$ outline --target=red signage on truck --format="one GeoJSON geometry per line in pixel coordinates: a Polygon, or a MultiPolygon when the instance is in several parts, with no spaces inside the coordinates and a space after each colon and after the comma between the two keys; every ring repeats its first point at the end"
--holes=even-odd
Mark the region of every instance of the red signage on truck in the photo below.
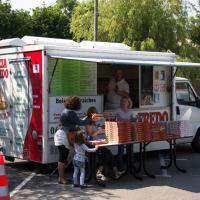
{"type": "Polygon", "coordinates": [[[8,71],[6,61],[6,59],[0,59],[0,78],[8,78],[8,71]]]}

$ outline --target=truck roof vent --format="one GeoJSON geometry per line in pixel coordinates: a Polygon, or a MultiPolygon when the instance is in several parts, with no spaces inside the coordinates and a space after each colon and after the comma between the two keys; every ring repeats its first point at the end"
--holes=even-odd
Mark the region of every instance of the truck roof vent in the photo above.
{"type": "Polygon", "coordinates": [[[98,49],[113,50],[126,50],[130,51],[131,50],[131,46],[130,48],[129,46],[122,43],[118,43],[104,42],[88,41],[82,41],[80,44],[81,47],[83,48],[92,49],[90,48],[98,49]]]}
{"type": "Polygon", "coordinates": [[[62,39],[52,38],[42,37],[26,36],[25,36],[21,39],[24,41],[28,44],[31,45],[39,44],[48,45],[58,46],[69,47],[79,47],[80,45],[76,42],[72,41],[74,40],[62,39]]]}
{"type": "Polygon", "coordinates": [[[0,41],[0,48],[9,47],[21,47],[26,45],[26,43],[20,39],[18,38],[14,38],[10,39],[5,39],[0,41]]]}

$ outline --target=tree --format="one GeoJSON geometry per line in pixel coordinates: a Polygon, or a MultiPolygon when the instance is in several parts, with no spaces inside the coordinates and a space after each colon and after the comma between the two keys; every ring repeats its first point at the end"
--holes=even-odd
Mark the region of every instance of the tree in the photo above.
{"type": "Polygon", "coordinates": [[[12,12],[11,17],[10,24],[11,22],[11,28],[9,37],[18,37],[20,38],[24,36],[25,35],[31,35],[32,33],[32,20],[30,15],[29,12],[22,10],[16,10],[12,12]]]}
{"type": "Polygon", "coordinates": [[[192,17],[191,16],[190,36],[191,39],[194,44],[200,45],[200,0],[199,3],[199,7],[197,8],[195,8],[197,13],[196,16],[192,17]]]}
{"type": "Polygon", "coordinates": [[[78,4],[77,7],[74,8],[74,11],[72,15],[70,27],[71,33],[73,33],[73,36],[75,40],[79,41],[84,39],[87,40],[93,40],[93,29],[94,31],[93,24],[94,24],[93,19],[93,12],[94,8],[93,1],[89,0],[91,1],[89,1],[85,3],[83,2],[78,4]]]}
{"type": "Polygon", "coordinates": [[[142,41],[141,46],[141,50],[144,51],[152,51],[156,49],[155,41],[151,38],[147,38],[146,40],[142,41]]]}
{"type": "MultiPolygon", "coordinates": [[[[178,53],[181,45],[185,42],[187,18],[187,13],[183,5],[182,0],[101,0],[99,3],[99,34],[98,39],[104,41],[119,42],[123,42],[131,46],[136,50],[140,50],[142,42],[150,38],[154,41],[154,50],[164,51],[168,50],[178,53]]],[[[93,1],[90,0],[85,3],[81,3],[76,7],[72,16],[71,29],[74,35],[74,38],[78,40],[85,39],[92,39],[93,25],[93,1]]]]}
{"type": "Polygon", "coordinates": [[[6,36],[10,34],[10,29],[11,25],[10,23],[11,15],[10,17],[11,11],[11,7],[9,3],[2,3],[0,0],[0,31],[1,29],[0,34],[0,39],[3,39],[8,37],[6,36]]]}
{"type": "Polygon", "coordinates": [[[69,22],[69,17],[64,14],[57,6],[48,6],[50,7],[45,7],[39,8],[39,7],[33,10],[32,20],[33,24],[33,35],[38,36],[50,37],[55,38],[71,38],[71,35],[69,30],[69,26],[70,20],[69,22]]]}
{"type": "Polygon", "coordinates": [[[23,35],[31,32],[31,28],[30,17],[29,13],[23,10],[15,10],[15,11],[11,9],[11,5],[8,2],[4,3],[3,4],[0,0],[0,39],[3,39],[15,37],[19,37],[23,36],[23,35]]]}
{"type": "Polygon", "coordinates": [[[64,11],[65,14],[71,16],[72,12],[74,9],[74,8],[77,4],[77,0],[57,0],[56,3],[59,8],[64,11]]]}
{"type": "MultiPolygon", "coordinates": [[[[200,0],[199,2],[199,7],[197,8],[193,8],[195,9],[197,14],[194,16],[190,17],[190,23],[188,29],[188,33],[189,33],[185,43],[182,47],[178,59],[179,61],[200,62],[200,27],[199,29],[200,23],[200,10],[198,10],[200,7],[200,0]]],[[[200,75],[200,69],[195,67],[196,68],[187,67],[189,68],[179,68],[177,72],[177,75],[180,76],[185,77],[191,80],[192,83],[195,88],[196,91],[199,91],[200,75]]]]}

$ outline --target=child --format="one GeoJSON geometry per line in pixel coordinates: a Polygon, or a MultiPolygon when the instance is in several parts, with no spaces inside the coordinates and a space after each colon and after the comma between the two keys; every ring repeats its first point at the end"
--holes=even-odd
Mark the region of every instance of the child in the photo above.
{"type": "Polygon", "coordinates": [[[74,187],[78,187],[78,174],[80,169],[80,188],[82,189],[87,188],[87,185],[84,184],[85,174],[85,163],[86,159],[85,152],[94,152],[96,151],[98,147],[97,146],[94,148],[89,148],[85,145],[85,141],[84,137],[83,132],[79,131],[76,133],[74,146],[75,152],[74,158],[73,160],[74,168],[73,181],[73,185],[74,187]]]}

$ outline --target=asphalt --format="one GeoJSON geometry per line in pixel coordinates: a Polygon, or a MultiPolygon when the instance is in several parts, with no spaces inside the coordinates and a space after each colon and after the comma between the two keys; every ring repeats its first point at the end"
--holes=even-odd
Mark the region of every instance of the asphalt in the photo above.
{"type": "MultiPolygon", "coordinates": [[[[173,166],[167,170],[163,170],[160,168],[160,164],[167,163],[169,157],[166,151],[147,153],[147,170],[156,176],[155,180],[145,175],[142,171],[140,175],[143,179],[142,181],[136,179],[130,174],[126,174],[119,180],[109,179],[105,188],[98,186],[94,180],[89,182],[90,187],[86,189],[82,190],[79,188],[73,188],[72,184],[66,185],[61,185],[57,183],[57,175],[49,176],[52,169],[37,164],[19,160],[14,163],[7,162],[6,169],[8,175],[10,192],[17,191],[12,197],[13,200],[19,200],[23,199],[32,200],[40,199],[45,200],[58,200],[65,199],[88,200],[92,199],[97,200],[109,199],[146,200],[200,200],[200,189],[199,185],[200,175],[200,154],[194,153],[189,145],[183,145],[178,147],[177,152],[178,157],[177,162],[180,167],[187,169],[187,173],[183,173],[179,171],[173,166]],[[32,174],[33,176],[23,187],[18,190],[15,189],[32,174]]],[[[66,176],[71,176],[73,170],[68,170],[66,176]]]]}

